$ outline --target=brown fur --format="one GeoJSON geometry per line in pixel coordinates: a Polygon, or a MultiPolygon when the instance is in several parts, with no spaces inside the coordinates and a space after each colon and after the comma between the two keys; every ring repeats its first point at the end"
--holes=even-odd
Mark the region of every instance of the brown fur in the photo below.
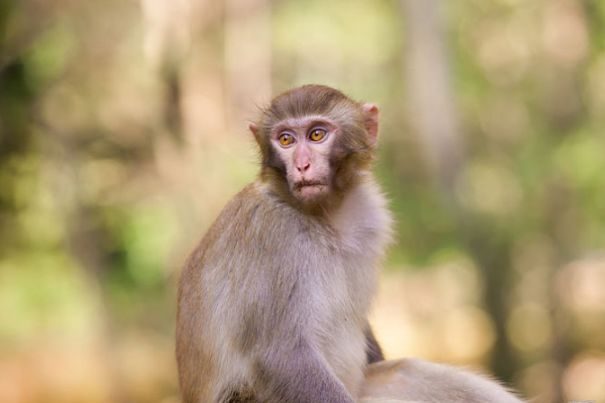
{"type": "Polygon", "coordinates": [[[321,86],[305,86],[279,95],[264,112],[258,124],[251,126],[261,150],[262,166],[258,180],[248,186],[230,201],[186,263],[179,286],[177,321],[177,360],[184,403],[237,401],[350,403],[356,399],[362,382],[368,347],[376,350],[375,339],[366,341],[367,315],[375,290],[377,262],[382,256],[390,235],[390,218],[385,202],[369,172],[374,149],[378,109],[354,102],[336,90],[321,86]],[[328,121],[337,129],[330,140],[330,153],[316,152],[328,146],[309,145],[314,164],[322,162],[330,171],[329,195],[316,203],[307,203],[292,194],[288,175],[295,168],[270,138],[276,126],[292,118],[303,118],[303,125],[312,124],[315,116],[328,121]]]}

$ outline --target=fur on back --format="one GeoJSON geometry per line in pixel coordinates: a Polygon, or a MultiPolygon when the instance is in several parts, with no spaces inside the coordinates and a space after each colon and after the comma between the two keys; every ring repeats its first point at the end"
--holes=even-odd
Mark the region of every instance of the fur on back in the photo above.
{"type": "Polygon", "coordinates": [[[367,368],[365,383],[362,389],[362,403],[411,402],[442,403],[523,403],[520,399],[496,382],[486,377],[451,366],[413,359],[385,361],[371,365],[367,368]]]}

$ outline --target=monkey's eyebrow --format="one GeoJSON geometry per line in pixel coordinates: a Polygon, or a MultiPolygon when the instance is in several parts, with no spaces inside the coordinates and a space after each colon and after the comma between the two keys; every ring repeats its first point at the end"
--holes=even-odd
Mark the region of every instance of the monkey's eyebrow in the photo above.
{"type": "Polygon", "coordinates": [[[312,120],[306,127],[310,129],[317,128],[315,127],[320,127],[328,129],[332,129],[336,126],[330,122],[325,120],[326,119],[318,119],[316,120],[312,120]]]}
{"type": "Polygon", "coordinates": [[[298,118],[289,118],[282,121],[278,123],[274,126],[273,132],[280,132],[285,129],[292,128],[298,128],[309,129],[315,126],[322,126],[328,129],[334,129],[337,125],[325,116],[317,115],[311,115],[298,118]]]}

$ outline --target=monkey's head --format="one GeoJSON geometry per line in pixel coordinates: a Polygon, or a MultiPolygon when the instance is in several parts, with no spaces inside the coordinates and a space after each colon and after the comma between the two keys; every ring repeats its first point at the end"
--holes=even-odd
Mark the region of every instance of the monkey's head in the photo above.
{"type": "Polygon", "coordinates": [[[320,85],[307,85],[287,91],[276,97],[267,108],[263,110],[261,118],[257,123],[249,124],[259,146],[262,156],[262,166],[261,177],[275,186],[280,193],[304,207],[327,206],[332,202],[341,199],[348,189],[355,185],[369,168],[374,154],[378,128],[378,109],[375,105],[355,102],[336,89],[320,85]]]}

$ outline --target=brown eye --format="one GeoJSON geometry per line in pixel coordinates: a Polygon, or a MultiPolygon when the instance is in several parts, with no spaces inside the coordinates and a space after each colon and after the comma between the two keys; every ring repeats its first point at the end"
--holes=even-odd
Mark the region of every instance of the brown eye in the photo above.
{"type": "Polygon", "coordinates": [[[315,141],[313,142],[318,142],[325,138],[326,134],[326,131],[322,129],[313,129],[309,135],[310,140],[315,141]]]}
{"type": "Polygon", "coordinates": [[[287,146],[291,145],[294,141],[294,137],[290,134],[286,133],[282,133],[279,137],[278,139],[281,146],[287,146]]]}

